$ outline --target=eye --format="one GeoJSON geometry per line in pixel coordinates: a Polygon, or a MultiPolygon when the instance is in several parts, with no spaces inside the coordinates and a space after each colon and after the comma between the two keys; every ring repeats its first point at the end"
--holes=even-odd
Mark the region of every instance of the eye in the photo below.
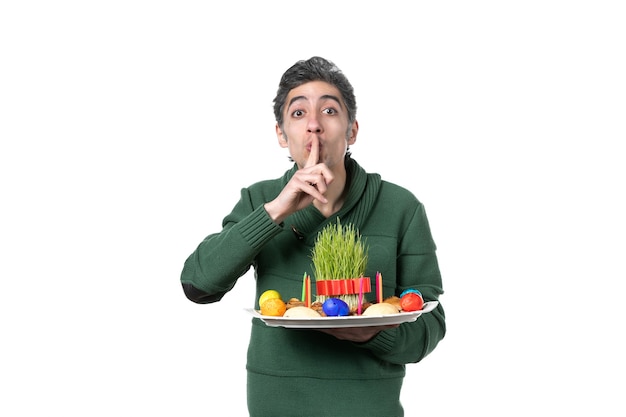
{"type": "Polygon", "coordinates": [[[333,115],[337,113],[337,111],[333,108],[326,108],[322,110],[322,113],[329,115],[333,115]]]}
{"type": "Polygon", "coordinates": [[[296,110],[291,113],[293,117],[300,117],[305,113],[301,110],[296,110]]]}

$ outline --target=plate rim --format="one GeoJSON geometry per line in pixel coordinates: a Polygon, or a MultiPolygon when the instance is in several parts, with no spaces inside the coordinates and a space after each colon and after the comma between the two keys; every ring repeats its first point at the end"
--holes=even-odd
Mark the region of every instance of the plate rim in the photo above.
{"type": "Polygon", "coordinates": [[[266,324],[271,327],[302,328],[329,328],[352,327],[368,327],[384,325],[390,325],[416,321],[422,314],[427,313],[433,310],[438,306],[439,302],[435,300],[424,303],[424,309],[410,312],[400,312],[395,314],[364,316],[358,316],[320,317],[301,317],[265,316],[253,308],[244,309],[253,316],[261,320],[266,324]]]}

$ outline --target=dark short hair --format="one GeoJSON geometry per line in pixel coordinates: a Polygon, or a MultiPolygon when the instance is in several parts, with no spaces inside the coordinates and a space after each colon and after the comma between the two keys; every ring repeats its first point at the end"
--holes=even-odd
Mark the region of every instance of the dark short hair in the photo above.
{"type": "Polygon", "coordinates": [[[287,96],[291,90],[305,83],[313,81],[324,81],[336,87],[340,92],[347,109],[349,125],[351,126],[356,119],[356,113],[357,107],[353,88],[348,79],[334,63],[321,57],[315,56],[307,60],[301,60],[297,62],[285,72],[281,78],[276,96],[273,101],[274,105],[274,112],[277,123],[282,129],[283,123],[283,112],[287,96]]]}

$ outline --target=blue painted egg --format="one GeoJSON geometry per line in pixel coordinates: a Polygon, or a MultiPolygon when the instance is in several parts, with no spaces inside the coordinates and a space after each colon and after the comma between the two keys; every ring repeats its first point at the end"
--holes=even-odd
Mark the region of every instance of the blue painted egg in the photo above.
{"type": "Polygon", "coordinates": [[[415,293],[421,296],[422,296],[421,292],[419,290],[410,288],[405,290],[401,293],[400,298],[402,298],[405,294],[410,293],[415,293]]]}
{"type": "Polygon", "coordinates": [[[349,315],[350,309],[347,303],[341,299],[335,298],[329,298],[323,303],[322,308],[324,312],[327,316],[345,316],[349,315]]]}

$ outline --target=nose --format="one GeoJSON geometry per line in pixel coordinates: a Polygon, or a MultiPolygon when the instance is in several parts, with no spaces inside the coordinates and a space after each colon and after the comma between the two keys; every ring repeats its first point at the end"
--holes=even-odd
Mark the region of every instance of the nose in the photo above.
{"type": "Polygon", "coordinates": [[[307,132],[312,133],[321,133],[323,129],[317,117],[313,116],[312,116],[308,118],[307,128],[307,132]]]}

